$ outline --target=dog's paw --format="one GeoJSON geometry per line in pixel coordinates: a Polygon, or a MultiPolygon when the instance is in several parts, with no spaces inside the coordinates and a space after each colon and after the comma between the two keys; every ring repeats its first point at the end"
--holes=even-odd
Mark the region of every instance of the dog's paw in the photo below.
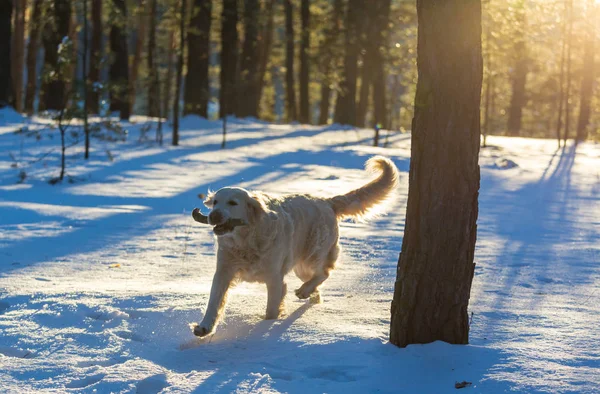
{"type": "Polygon", "coordinates": [[[296,296],[300,299],[305,299],[309,298],[311,294],[307,292],[306,291],[303,287],[299,287],[301,288],[295,290],[295,292],[296,296]]]}
{"type": "Polygon", "coordinates": [[[198,325],[194,326],[193,331],[194,335],[201,338],[208,336],[214,333],[214,329],[209,328],[202,325],[198,325]]]}
{"type": "Polygon", "coordinates": [[[321,295],[319,291],[314,291],[310,296],[310,300],[309,300],[311,304],[320,304],[323,302],[322,299],[321,295]]]}

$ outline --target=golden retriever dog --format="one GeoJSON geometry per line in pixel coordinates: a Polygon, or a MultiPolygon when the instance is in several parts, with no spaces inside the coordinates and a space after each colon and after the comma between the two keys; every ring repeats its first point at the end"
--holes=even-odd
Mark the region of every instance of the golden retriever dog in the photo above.
{"type": "Polygon", "coordinates": [[[320,302],[319,286],[327,279],[335,265],[340,250],[338,221],[344,217],[363,218],[371,215],[374,209],[389,199],[397,187],[399,176],[398,170],[391,160],[377,155],[366,162],[367,171],[378,174],[374,180],[362,187],[345,194],[329,198],[321,198],[303,194],[296,194],[280,196],[233,187],[228,187],[210,193],[203,203],[211,210],[208,218],[204,217],[213,228],[217,243],[217,267],[213,280],[207,309],[202,322],[194,327],[194,335],[203,337],[213,334],[223,314],[228,291],[234,283],[241,281],[266,283],[268,295],[265,319],[277,319],[283,311],[283,301],[287,291],[285,276],[293,270],[303,283],[295,292],[297,298],[320,302]],[[229,219],[237,219],[247,225],[234,227],[227,225],[229,219]]]}

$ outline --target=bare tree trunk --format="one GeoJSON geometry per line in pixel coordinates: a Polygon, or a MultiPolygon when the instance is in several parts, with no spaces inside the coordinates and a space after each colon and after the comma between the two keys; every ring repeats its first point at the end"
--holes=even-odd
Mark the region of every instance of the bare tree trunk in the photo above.
{"type": "Polygon", "coordinates": [[[136,98],[137,79],[139,71],[139,66],[141,62],[143,49],[146,39],[146,35],[148,19],[147,10],[146,11],[147,5],[145,0],[138,0],[137,15],[137,31],[135,49],[134,54],[129,73],[129,104],[132,111],[134,110],[136,98]]]}
{"type": "Polygon", "coordinates": [[[221,39],[222,48],[221,53],[220,90],[220,117],[230,114],[236,113],[237,94],[238,56],[238,34],[237,29],[238,17],[237,0],[223,0],[221,39]]]}
{"type": "Polygon", "coordinates": [[[179,145],[179,104],[181,96],[181,90],[183,66],[184,61],[185,37],[186,4],[186,0],[181,0],[180,21],[179,31],[180,33],[180,42],[178,54],[178,59],[175,88],[173,124],[172,143],[175,146],[179,145]]]}
{"type": "Polygon", "coordinates": [[[11,1],[1,1],[0,4],[0,108],[10,105],[11,93],[11,45],[12,23],[12,17],[13,7],[11,1]]]}
{"type": "Polygon", "coordinates": [[[512,80],[512,93],[508,115],[508,122],[507,126],[508,134],[512,136],[516,136],[520,135],[522,126],[522,118],[523,108],[526,103],[526,82],[528,70],[528,57],[527,48],[524,36],[527,29],[526,24],[526,19],[524,3],[520,3],[516,8],[515,13],[515,18],[517,22],[515,30],[514,57],[515,65],[511,76],[512,80]]]}
{"type": "Polygon", "coordinates": [[[274,6],[275,0],[267,0],[265,13],[266,15],[266,22],[261,34],[261,39],[259,43],[260,55],[259,73],[258,82],[258,91],[256,104],[257,110],[257,114],[262,97],[265,81],[265,77],[270,56],[271,56],[271,51],[273,39],[274,25],[274,6]]]}
{"type": "Polygon", "coordinates": [[[367,6],[362,0],[349,0],[346,15],[344,68],[336,105],[335,114],[334,118],[337,123],[351,125],[356,125],[356,92],[358,65],[357,65],[360,48],[359,43],[359,39],[362,29],[362,23],[364,12],[364,7],[367,6]]]}
{"type": "Polygon", "coordinates": [[[573,1],[569,0],[568,3],[569,11],[568,15],[569,20],[568,24],[567,47],[566,69],[567,67],[566,75],[567,81],[566,81],[565,104],[565,126],[563,140],[563,146],[565,146],[570,134],[571,107],[570,103],[572,79],[572,72],[571,68],[572,64],[572,54],[573,39],[572,41],[573,33],[573,1]]]}
{"type": "Polygon", "coordinates": [[[285,8],[286,41],[286,100],[287,116],[288,122],[296,121],[298,119],[297,115],[295,86],[294,75],[294,60],[295,56],[294,45],[293,14],[293,6],[291,0],[284,0],[285,8]]]}
{"type": "Polygon", "coordinates": [[[169,38],[169,44],[167,56],[167,71],[165,81],[165,88],[164,86],[165,94],[165,100],[163,104],[163,110],[162,112],[166,118],[169,118],[171,98],[171,88],[173,77],[173,63],[175,48],[175,35],[172,29],[169,38]]]}
{"type": "Polygon", "coordinates": [[[149,31],[147,62],[147,66],[149,75],[149,80],[147,102],[147,114],[151,117],[158,117],[160,114],[160,107],[158,95],[159,87],[159,82],[158,71],[155,63],[156,41],[157,8],[157,0],[150,0],[149,31]]]}
{"type": "Polygon", "coordinates": [[[258,42],[259,26],[258,18],[260,14],[260,5],[258,0],[244,0],[244,38],[243,47],[240,60],[239,89],[239,95],[241,99],[238,101],[235,112],[237,116],[241,118],[250,116],[254,117],[258,117],[258,109],[257,105],[258,97],[258,76],[260,56],[258,42]]]}
{"type": "Polygon", "coordinates": [[[53,4],[54,24],[47,22],[43,38],[45,50],[44,62],[46,70],[53,71],[56,77],[51,80],[44,79],[42,85],[42,93],[40,99],[40,110],[61,110],[63,105],[66,105],[66,75],[72,76],[73,74],[62,68],[58,63],[58,47],[64,37],[68,37],[71,30],[71,4],[69,0],[54,0],[53,4]]]}
{"type": "Polygon", "coordinates": [[[100,111],[99,102],[100,104],[100,70],[102,55],[102,38],[103,34],[102,19],[102,0],[92,0],[91,9],[91,21],[92,25],[90,49],[90,64],[88,76],[92,89],[91,88],[88,94],[88,103],[89,111],[94,114],[98,114],[100,111]]]}
{"type": "Polygon", "coordinates": [[[209,86],[210,46],[210,34],[211,20],[212,0],[195,0],[193,4],[191,20],[187,35],[188,52],[187,63],[187,72],[185,80],[184,101],[184,114],[195,114],[208,118],[208,104],[210,95],[209,86]]]}
{"type": "Polygon", "coordinates": [[[85,146],[85,153],[84,155],[85,159],[89,159],[90,137],[90,132],[88,122],[88,85],[87,66],[88,44],[88,23],[87,8],[88,0],[83,0],[83,32],[84,36],[83,41],[82,67],[82,71],[84,110],[83,116],[84,120],[85,146]]]}
{"type": "Polygon", "coordinates": [[[375,37],[373,56],[373,113],[374,117],[373,121],[373,125],[379,125],[387,129],[391,129],[389,120],[387,116],[386,80],[384,52],[389,31],[389,23],[391,4],[391,0],[381,0],[377,2],[376,25],[381,27],[375,37]]]}
{"type": "Polygon", "coordinates": [[[561,30],[562,32],[561,36],[562,40],[561,49],[560,70],[559,79],[558,111],[557,125],[556,129],[556,133],[558,145],[559,149],[561,146],[561,132],[563,123],[562,118],[563,108],[563,104],[565,99],[564,90],[564,83],[566,48],[567,42],[566,35],[567,27],[568,5],[567,0],[564,0],[565,7],[564,8],[564,12],[561,30]]]}
{"type": "Polygon", "coordinates": [[[408,199],[405,228],[392,305],[390,342],[401,347],[416,343],[427,343],[439,340],[455,344],[467,344],[469,329],[467,310],[474,270],[474,256],[480,173],[478,163],[480,140],[480,100],[482,79],[481,28],[481,2],[458,0],[417,0],[418,30],[418,78],[413,125],[408,199]]]}
{"type": "Polygon", "coordinates": [[[329,20],[330,27],[324,31],[325,37],[320,49],[320,54],[319,58],[322,59],[321,66],[322,77],[320,94],[319,117],[318,124],[327,124],[329,119],[331,88],[333,81],[332,71],[337,58],[336,44],[339,38],[342,26],[342,19],[344,7],[344,2],[341,0],[334,0],[334,4],[332,10],[329,20]]]}
{"type": "MultiPolygon", "coordinates": [[[[595,73],[595,33],[593,29],[590,29],[584,45],[583,68],[583,74],[580,93],[580,109],[577,130],[577,141],[582,142],[586,140],[588,135],[588,128],[591,112],[591,100],[593,96],[595,73]]],[[[589,26],[595,26],[596,18],[596,6],[593,0],[588,0],[587,9],[589,26]]]]}
{"type": "Polygon", "coordinates": [[[308,53],[310,45],[310,5],[309,0],[301,0],[301,11],[302,31],[301,36],[300,59],[299,84],[300,101],[299,106],[299,121],[302,123],[307,124],[311,123],[310,116],[309,91],[309,55],[308,53]]]}
{"type": "Polygon", "coordinates": [[[30,27],[29,32],[29,43],[27,49],[27,58],[26,62],[27,72],[27,79],[25,99],[24,111],[30,115],[34,112],[34,104],[37,86],[37,57],[39,45],[40,33],[42,24],[43,6],[43,0],[33,0],[32,11],[29,23],[30,27]]]}
{"type": "Polygon", "coordinates": [[[12,66],[11,72],[13,84],[13,92],[14,107],[17,112],[23,112],[23,86],[25,34],[25,13],[27,5],[26,0],[13,0],[14,10],[14,32],[12,36],[11,56],[12,66]]]}
{"type": "Polygon", "coordinates": [[[361,72],[361,83],[359,93],[359,98],[356,110],[356,125],[360,127],[365,127],[366,115],[368,109],[373,75],[373,59],[371,51],[367,48],[363,57],[361,72]]]}
{"type": "Polygon", "coordinates": [[[126,27],[126,5],[125,0],[113,0],[114,5],[117,12],[111,27],[110,36],[110,48],[114,56],[114,60],[109,69],[109,79],[112,84],[110,99],[111,102],[110,107],[111,111],[120,111],[120,119],[125,120],[129,120],[131,110],[130,106],[128,88],[129,90],[128,48],[127,44],[126,27]]]}

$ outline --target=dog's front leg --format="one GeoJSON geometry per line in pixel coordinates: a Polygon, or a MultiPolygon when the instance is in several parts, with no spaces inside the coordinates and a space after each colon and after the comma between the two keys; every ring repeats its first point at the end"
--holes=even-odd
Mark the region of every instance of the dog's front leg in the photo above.
{"type": "Polygon", "coordinates": [[[283,311],[283,300],[287,292],[287,286],[285,282],[283,277],[272,277],[266,282],[268,293],[268,297],[266,313],[265,319],[270,320],[277,319],[283,311]]]}
{"type": "Polygon", "coordinates": [[[227,293],[235,277],[235,273],[233,270],[221,267],[218,267],[213,279],[209,301],[205,315],[200,325],[196,326],[194,329],[194,334],[200,337],[204,337],[213,333],[215,330],[223,314],[224,308],[226,303],[227,293]]]}

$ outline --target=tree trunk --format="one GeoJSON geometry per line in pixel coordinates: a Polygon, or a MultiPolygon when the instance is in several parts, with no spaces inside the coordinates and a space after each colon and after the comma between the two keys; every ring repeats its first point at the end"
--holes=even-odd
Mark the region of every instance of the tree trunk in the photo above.
{"type": "Polygon", "coordinates": [[[365,127],[366,118],[366,114],[368,110],[372,81],[373,74],[372,55],[368,48],[366,48],[362,63],[361,74],[360,81],[361,79],[358,102],[356,108],[356,125],[360,127],[365,127]]]}
{"type": "Polygon", "coordinates": [[[114,60],[109,69],[109,78],[111,85],[110,102],[110,111],[120,111],[120,120],[129,120],[130,113],[129,88],[128,51],[126,30],[126,5],[125,0],[113,0],[117,15],[113,18],[113,22],[110,33],[110,49],[114,56],[114,60]]]}
{"type": "Polygon", "coordinates": [[[392,304],[390,342],[401,347],[417,343],[427,343],[440,340],[454,344],[467,344],[469,328],[467,310],[474,270],[474,254],[478,211],[480,124],[480,100],[482,80],[481,27],[481,1],[447,0],[417,0],[418,32],[418,79],[413,123],[408,198],[405,229],[392,304]]]}
{"type": "Polygon", "coordinates": [[[390,130],[391,126],[387,116],[386,80],[384,52],[386,47],[386,42],[388,38],[389,28],[389,23],[391,4],[391,0],[379,0],[377,3],[375,22],[375,26],[381,27],[376,32],[373,45],[376,49],[372,51],[373,71],[373,126],[379,125],[384,128],[390,130]]]}
{"type": "Polygon", "coordinates": [[[155,64],[156,40],[157,8],[157,0],[150,0],[149,28],[149,32],[147,61],[147,65],[149,77],[147,111],[148,116],[153,117],[160,117],[160,106],[158,97],[159,87],[159,79],[157,67],[155,64]]]}
{"type": "Polygon", "coordinates": [[[299,121],[302,123],[307,124],[311,123],[310,118],[309,89],[309,53],[308,55],[310,44],[310,5],[309,0],[301,0],[301,14],[302,28],[300,54],[299,88],[300,97],[299,110],[299,121]]]}
{"type": "Polygon", "coordinates": [[[267,0],[266,7],[266,22],[261,31],[261,39],[259,43],[260,55],[260,59],[258,83],[258,90],[256,106],[257,106],[257,113],[261,100],[265,82],[265,77],[271,53],[273,39],[274,25],[274,6],[275,0],[267,0]]]}
{"type": "Polygon", "coordinates": [[[558,114],[556,131],[556,135],[559,149],[561,145],[561,132],[563,123],[562,118],[563,110],[563,106],[565,98],[564,91],[564,83],[566,48],[567,42],[566,35],[567,27],[568,9],[568,5],[567,0],[564,0],[564,11],[561,29],[561,36],[562,40],[561,47],[561,56],[560,63],[559,84],[558,107],[558,114]]]}
{"type": "Polygon", "coordinates": [[[194,0],[191,19],[187,35],[188,52],[187,63],[187,72],[185,80],[184,103],[183,114],[194,114],[208,118],[208,104],[210,95],[209,84],[210,48],[210,39],[209,39],[211,23],[212,0],[194,0]]]}
{"type": "Polygon", "coordinates": [[[290,0],[284,0],[285,8],[286,43],[286,100],[287,116],[288,122],[297,121],[298,119],[297,115],[295,86],[294,75],[294,60],[295,56],[294,43],[293,14],[293,6],[290,0]]]}
{"type": "MultiPolygon", "coordinates": [[[[591,100],[593,96],[593,92],[595,76],[595,33],[593,29],[590,29],[584,45],[583,66],[583,72],[580,94],[580,109],[577,130],[577,141],[582,142],[586,140],[588,136],[588,127],[590,119],[591,109],[591,100]]],[[[593,0],[588,0],[588,20],[589,26],[595,26],[596,16],[596,7],[593,0]]]]}
{"type": "Polygon", "coordinates": [[[221,39],[222,48],[221,53],[220,90],[220,94],[219,98],[220,104],[220,117],[230,114],[236,113],[236,96],[238,57],[238,38],[237,25],[238,19],[237,0],[223,0],[221,39]]]}
{"type": "Polygon", "coordinates": [[[344,68],[336,105],[334,121],[338,123],[350,125],[356,125],[356,93],[357,75],[358,67],[357,63],[360,49],[359,42],[365,5],[362,0],[349,0],[346,15],[344,68]]]}
{"type": "Polygon", "coordinates": [[[524,37],[526,29],[526,19],[524,5],[521,5],[516,11],[517,26],[515,30],[514,59],[515,63],[514,70],[512,74],[512,93],[508,115],[509,115],[507,127],[508,135],[515,136],[520,135],[522,124],[522,116],[523,108],[526,103],[526,96],[525,89],[528,70],[528,56],[527,49],[524,37]]]}
{"type": "Polygon", "coordinates": [[[573,33],[573,25],[574,21],[573,14],[573,1],[569,0],[568,5],[569,11],[568,16],[569,20],[568,24],[567,45],[566,70],[566,86],[564,106],[565,106],[565,124],[563,140],[563,146],[566,146],[567,139],[569,138],[570,134],[571,107],[570,103],[572,79],[572,72],[571,68],[572,64],[572,54],[573,39],[572,41],[573,33]]]}
{"type": "Polygon", "coordinates": [[[61,110],[66,104],[66,75],[73,75],[67,72],[69,71],[66,66],[58,64],[58,48],[64,37],[69,37],[71,21],[71,4],[69,0],[54,0],[53,4],[54,8],[54,25],[51,23],[46,23],[43,41],[45,50],[44,63],[46,72],[54,72],[55,77],[51,78],[44,78],[42,85],[42,93],[40,99],[40,110],[61,110]]]}
{"type": "Polygon", "coordinates": [[[29,115],[34,114],[34,104],[37,87],[37,58],[39,45],[40,33],[42,25],[43,4],[43,0],[33,0],[32,11],[29,23],[30,24],[29,35],[29,43],[27,49],[27,58],[26,62],[27,72],[27,79],[24,110],[29,115]]]}
{"type": "Polygon", "coordinates": [[[0,3],[0,108],[2,108],[9,105],[11,96],[11,44],[12,22],[12,13],[13,9],[12,5],[12,1],[2,0],[0,3]]]}
{"type": "Polygon", "coordinates": [[[134,56],[130,67],[129,78],[129,99],[130,103],[129,105],[132,111],[134,110],[136,98],[136,89],[137,79],[139,72],[139,66],[141,62],[143,47],[146,40],[147,23],[148,21],[146,9],[146,0],[138,0],[137,17],[138,22],[134,56]]]}
{"type": "Polygon", "coordinates": [[[235,113],[240,118],[251,116],[258,117],[258,108],[257,104],[258,96],[258,71],[259,67],[258,36],[258,19],[260,12],[260,6],[258,0],[244,0],[244,40],[242,52],[240,60],[239,89],[238,95],[241,99],[238,102],[235,113]]]}
{"type": "Polygon", "coordinates": [[[169,36],[169,44],[167,54],[167,70],[166,77],[164,83],[165,99],[163,105],[163,110],[162,112],[166,118],[169,118],[171,97],[171,88],[173,77],[173,61],[175,49],[175,35],[172,29],[169,36]]]}
{"type": "Polygon", "coordinates": [[[11,72],[13,84],[13,95],[14,107],[17,112],[23,112],[23,87],[25,40],[25,13],[27,6],[26,0],[13,0],[14,10],[14,33],[12,36],[11,56],[12,68],[11,72]]]}
{"type": "Polygon", "coordinates": [[[83,45],[82,68],[83,93],[84,109],[83,115],[84,121],[85,149],[84,158],[89,159],[90,137],[90,132],[88,122],[88,84],[89,82],[87,73],[88,69],[87,67],[88,53],[88,16],[87,10],[88,0],[83,0],[83,45]]]}
{"type": "Polygon", "coordinates": [[[337,59],[337,53],[336,49],[341,30],[342,19],[344,4],[342,0],[335,0],[329,22],[331,27],[325,30],[324,35],[325,37],[320,49],[321,69],[322,77],[320,94],[319,117],[318,124],[327,124],[329,119],[330,106],[331,86],[333,82],[333,78],[332,71],[337,59]]]}
{"type": "Polygon", "coordinates": [[[93,0],[91,3],[91,22],[92,26],[91,31],[90,56],[90,63],[88,76],[91,86],[91,88],[88,94],[88,108],[91,113],[96,114],[100,113],[99,101],[100,103],[100,71],[102,55],[102,38],[103,34],[102,19],[102,0],[93,0]]]}
{"type": "Polygon", "coordinates": [[[186,17],[185,17],[187,8],[186,5],[186,0],[181,0],[180,18],[179,23],[180,43],[178,53],[178,58],[176,78],[173,117],[173,122],[172,145],[176,146],[179,145],[179,105],[181,97],[181,90],[183,66],[184,61],[185,39],[185,23],[186,17]]]}

